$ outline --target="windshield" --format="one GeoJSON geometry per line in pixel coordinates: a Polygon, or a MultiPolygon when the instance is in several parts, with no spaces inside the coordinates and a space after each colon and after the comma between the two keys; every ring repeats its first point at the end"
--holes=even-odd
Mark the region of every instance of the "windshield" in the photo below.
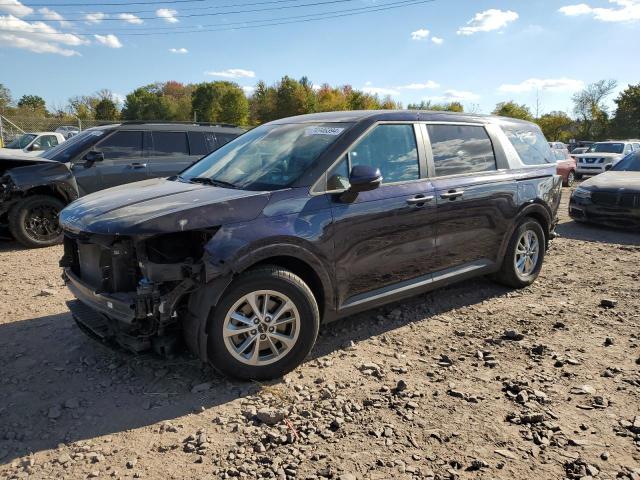
{"type": "Polygon", "coordinates": [[[619,154],[623,153],[624,147],[624,143],[600,143],[592,145],[589,149],[587,153],[612,153],[619,154]]]}
{"type": "Polygon", "coordinates": [[[347,123],[333,123],[311,124],[295,124],[264,125],[247,132],[204,158],[181,174],[179,178],[188,181],[199,181],[234,188],[250,190],[275,190],[289,186],[300,177],[329,146],[335,142],[337,138],[353,124],[347,123]]]}
{"type": "Polygon", "coordinates": [[[610,169],[613,171],[625,171],[640,172],[640,153],[633,153],[628,155],[622,160],[615,165],[615,166],[610,169]]]}
{"type": "Polygon", "coordinates": [[[32,134],[25,134],[16,138],[8,144],[7,143],[6,148],[13,149],[22,149],[27,147],[38,135],[32,134]]]}
{"type": "Polygon", "coordinates": [[[79,153],[95,144],[108,130],[87,130],[46,151],[40,157],[51,160],[55,160],[64,163],[69,161],[79,153]]]}

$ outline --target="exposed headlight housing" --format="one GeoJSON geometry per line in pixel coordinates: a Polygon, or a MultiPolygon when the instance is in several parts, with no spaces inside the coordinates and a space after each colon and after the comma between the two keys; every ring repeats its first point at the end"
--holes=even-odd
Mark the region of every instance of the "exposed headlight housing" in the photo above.
{"type": "Polygon", "coordinates": [[[591,190],[589,190],[583,187],[579,187],[573,192],[573,196],[577,198],[586,199],[590,199],[592,194],[591,190]]]}

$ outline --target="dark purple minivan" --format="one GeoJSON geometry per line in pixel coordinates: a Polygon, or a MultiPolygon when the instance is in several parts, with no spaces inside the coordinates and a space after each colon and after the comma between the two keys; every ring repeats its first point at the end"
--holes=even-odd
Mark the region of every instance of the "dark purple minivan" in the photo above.
{"type": "Polygon", "coordinates": [[[61,261],[67,285],[78,299],[69,305],[78,324],[94,336],[116,342],[135,352],[150,349],[166,353],[182,338],[192,352],[226,374],[245,379],[267,379],[283,375],[301,363],[314,345],[319,324],[477,275],[491,274],[497,281],[517,289],[529,285],[537,278],[556,223],[561,187],[552,151],[539,128],[530,122],[487,116],[415,111],[356,111],[312,114],[273,121],[245,133],[176,176],[107,189],[74,201],[60,215],[65,237],[65,254],[61,261]]]}

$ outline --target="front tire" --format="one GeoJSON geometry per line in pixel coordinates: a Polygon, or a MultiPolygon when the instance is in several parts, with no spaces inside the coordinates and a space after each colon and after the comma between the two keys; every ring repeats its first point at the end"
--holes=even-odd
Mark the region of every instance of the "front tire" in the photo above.
{"type": "Polygon", "coordinates": [[[245,380],[268,380],[280,377],[294,369],[301,363],[311,350],[317,337],[320,319],[318,305],[311,290],[302,279],[290,271],[274,266],[270,266],[248,271],[238,277],[229,287],[209,316],[208,329],[208,358],[212,366],[227,375],[245,380]]]}
{"type": "Polygon", "coordinates": [[[572,187],[574,185],[576,177],[575,173],[572,171],[570,171],[567,176],[566,186],[568,187],[572,187]]]}
{"type": "Polygon", "coordinates": [[[30,248],[39,248],[51,246],[60,243],[63,237],[58,218],[60,211],[66,206],[62,201],[54,197],[46,195],[34,195],[25,198],[12,208],[9,214],[9,229],[13,237],[24,246],[30,248]]]}
{"type": "Polygon", "coordinates": [[[545,254],[545,235],[539,222],[528,217],[520,221],[509,242],[505,256],[500,271],[495,275],[495,279],[501,284],[515,288],[523,288],[532,284],[537,278],[541,270],[545,254]]]}

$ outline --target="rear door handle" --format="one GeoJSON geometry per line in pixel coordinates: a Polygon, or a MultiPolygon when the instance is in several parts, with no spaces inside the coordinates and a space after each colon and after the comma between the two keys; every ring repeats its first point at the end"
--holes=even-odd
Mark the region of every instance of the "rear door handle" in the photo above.
{"type": "Polygon", "coordinates": [[[412,205],[418,205],[430,202],[435,198],[432,196],[417,195],[417,196],[410,198],[406,200],[407,204],[412,205]]]}
{"type": "Polygon", "coordinates": [[[130,164],[129,167],[130,168],[136,169],[145,168],[147,167],[147,164],[145,163],[133,162],[135,163],[130,164]]]}
{"type": "Polygon", "coordinates": [[[450,191],[446,193],[443,193],[440,195],[442,199],[448,199],[452,200],[463,196],[465,191],[461,190],[453,190],[455,191],[450,191]]]}

